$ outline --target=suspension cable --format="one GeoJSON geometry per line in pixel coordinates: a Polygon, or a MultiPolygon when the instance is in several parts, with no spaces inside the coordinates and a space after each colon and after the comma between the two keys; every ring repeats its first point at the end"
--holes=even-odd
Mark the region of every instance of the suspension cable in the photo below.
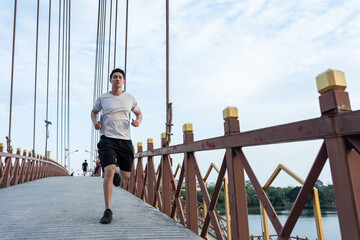
{"type": "MultiPolygon", "coordinates": [[[[111,46],[110,48],[111,40],[111,34],[112,28],[111,30],[112,20],[112,0],[110,2],[110,15],[109,19],[110,17],[109,23],[110,21],[109,26],[109,33],[108,50],[108,70],[106,79],[108,78],[110,71],[109,73],[110,69],[110,54],[111,46]]],[[[109,90],[109,82],[107,79],[106,83],[107,81],[107,93],[109,90]]]]}
{"type": "MultiPolygon", "coordinates": [[[[64,54],[65,44],[65,31],[66,7],[65,9],[66,4],[66,0],[64,0],[63,4],[63,8],[62,35],[62,58],[61,77],[62,78],[61,85],[61,159],[63,160],[66,155],[64,152],[64,98],[64,72],[64,62],[65,58],[64,54]]],[[[66,165],[65,161],[64,160],[64,165],[66,165]]]]}
{"type": "Polygon", "coordinates": [[[11,142],[11,132],[12,114],[12,107],[13,89],[13,85],[14,67],[15,47],[15,41],[16,27],[16,23],[17,5],[17,0],[15,0],[14,7],[14,13],[13,32],[12,53],[12,57],[11,76],[11,82],[10,99],[10,103],[9,122],[9,133],[7,138],[6,136],[7,142],[7,151],[10,152],[11,150],[11,146],[10,148],[11,142]]]}
{"type": "MultiPolygon", "coordinates": [[[[68,39],[67,35],[68,31],[68,0],[65,0],[64,11],[65,16],[64,21],[64,25],[65,29],[63,39],[64,37],[64,46],[63,50],[64,58],[63,60],[64,64],[63,75],[64,82],[63,83],[63,97],[64,95],[63,104],[64,106],[63,111],[64,109],[63,116],[63,120],[64,124],[63,133],[64,139],[63,137],[64,150],[64,152],[66,148],[69,153],[69,149],[67,146],[67,90],[66,92],[67,86],[67,65],[68,67],[67,60],[67,50],[68,44],[67,39],[68,39]]],[[[65,151],[65,160],[66,159],[68,155],[65,151]]],[[[67,160],[66,160],[65,161],[65,165],[67,169],[67,164],[67,160]]]]}
{"type": "Polygon", "coordinates": [[[65,11],[65,35],[64,62],[64,89],[63,88],[64,94],[64,130],[63,128],[64,134],[64,145],[68,152],[65,158],[67,159],[65,162],[66,167],[69,171],[68,164],[68,160],[67,158],[69,155],[70,150],[68,146],[68,130],[67,132],[68,126],[68,120],[67,122],[68,116],[68,90],[67,92],[68,86],[68,74],[67,76],[68,68],[68,16],[69,12],[68,10],[69,4],[69,0],[66,0],[65,11]]]}
{"type": "Polygon", "coordinates": [[[101,0],[99,0],[98,7],[98,17],[97,30],[96,47],[95,64],[94,79],[94,83],[93,100],[93,104],[95,103],[97,86],[98,65],[99,51],[99,45],[100,27],[100,14],[101,0]]]}
{"type": "Polygon", "coordinates": [[[168,147],[171,141],[171,137],[172,117],[172,103],[169,103],[169,0],[166,0],[166,137],[165,142],[168,147]]]}
{"type": "Polygon", "coordinates": [[[114,62],[113,69],[115,69],[116,63],[116,51],[117,35],[117,21],[118,17],[117,19],[118,5],[118,0],[116,0],[116,4],[115,17],[115,31],[114,36],[115,34],[114,45],[114,62]]]}
{"type": "Polygon", "coordinates": [[[49,0],[49,16],[48,35],[48,50],[47,69],[47,86],[46,105],[46,119],[45,124],[46,122],[46,130],[45,149],[45,154],[46,158],[48,156],[47,151],[48,133],[48,125],[51,124],[48,120],[48,108],[49,102],[48,104],[49,94],[49,74],[50,50],[50,39],[51,21],[51,0],[49,0]]]}
{"type": "MultiPolygon", "coordinates": [[[[56,124],[57,128],[56,139],[56,158],[58,162],[59,160],[59,149],[58,150],[59,142],[59,95],[60,71],[60,42],[61,24],[61,0],[59,0],[59,19],[58,26],[59,24],[58,33],[58,57],[57,76],[57,117],[56,124]]],[[[62,165],[62,157],[60,160],[61,162],[60,162],[62,165]]]]}
{"type": "MultiPolygon", "coordinates": [[[[70,116],[70,7],[71,3],[70,0],[65,0],[63,7],[63,16],[64,14],[63,23],[63,45],[62,54],[63,58],[62,65],[63,63],[62,70],[62,80],[63,78],[62,87],[62,125],[62,145],[64,146],[63,151],[66,151],[70,152],[70,120],[69,122],[70,116]]],[[[70,166],[69,153],[64,152],[65,158],[64,164],[69,171],[71,170],[70,166]]]]}
{"type": "Polygon", "coordinates": [[[35,80],[34,99],[34,116],[33,135],[33,156],[35,156],[35,142],[36,124],[36,107],[37,83],[37,70],[38,52],[38,41],[39,23],[39,0],[37,2],[37,16],[36,35],[36,45],[35,64],[35,80]]]}
{"type": "MultiPolygon", "coordinates": [[[[67,71],[68,77],[68,90],[67,88],[68,94],[68,98],[67,105],[68,103],[67,112],[68,110],[67,117],[67,122],[68,120],[67,129],[67,135],[68,141],[67,139],[69,153],[70,151],[70,38],[71,40],[70,36],[71,30],[70,32],[71,20],[71,0],[68,0],[68,23],[68,73],[67,71]]],[[[69,172],[71,170],[70,163],[70,153],[68,156],[68,168],[69,172]]]]}
{"type": "MultiPolygon", "coordinates": [[[[105,40],[106,24],[106,15],[107,5],[106,0],[104,1],[99,0],[98,11],[98,18],[97,33],[96,48],[95,67],[94,80],[93,103],[93,105],[97,97],[102,93],[104,85],[104,66],[105,60],[104,62],[105,52],[105,46],[106,38],[105,40]]],[[[91,152],[95,154],[95,142],[98,137],[99,133],[91,126],[92,131],[91,138],[91,152]]],[[[108,68],[110,64],[110,38],[109,40],[109,45],[108,68]]],[[[110,6],[110,21],[112,17],[111,15],[112,9],[112,0],[110,6]]],[[[110,25],[109,31],[111,32],[111,20],[110,25]]]]}
{"type": "Polygon", "coordinates": [[[98,52],[99,50],[98,61],[98,65],[96,66],[98,70],[96,78],[97,82],[97,92],[96,96],[98,96],[100,93],[100,87],[101,69],[101,60],[102,38],[102,32],[103,26],[102,22],[103,18],[103,3],[104,1],[102,0],[100,6],[100,17],[99,34],[99,47],[98,52]]]}
{"type": "Polygon", "coordinates": [[[105,0],[106,1],[102,1],[102,13],[101,17],[100,34],[100,45],[101,43],[100,50],[100,58],[99,71],[99,75],[98,80],[99,80],[98,84],[99,86],[98,91],[98,95],[100,95],[103,91],[103,78],[104,70],[103,72],[104,64],[104,51],[105,41],[104,34],[106,30],[106,7],[107,1],[105,0]]]}
{"type": "MultiPolygon", "coordinates": [[[[128,31],[128,8],[129,2],[130,1],[126,0],[126,22],[125,39],[125,67],[124,65],[125,76],[124,76],[126,80],[128,79],[126,77],[127,73],[127,47],[128,31]]],[[[125,81],[124,86],[124,91],[126,91],[126,83],[127,81],[125,81]]]]}
{"type": "MultiPolygon", "coordinates": [[[[101,0],[99,0],[98,7],[98,12],[97,31],[96,45],[95,64],[94,80],[93,99],[93,105],[94,105],[96,97],[96,92],[97,86],[96,88],[97,80],[97,73],[98,67],[97,69],[98,64],[98,60],[99,44],[99,37],[100,19],[100,6],[101,0]]],[[[95,130],[93,126],[93,124],[91,124],[91,152],[93,152],[95,148],[94,146],[95,144],[95,130]]]]}
{"type": "Polygon", "coordinates": [[[105,37],[106,31],[106,22],[107,4],[107,0],[105,0],[104,3],[104,11],[103,26],[102,43],[102,56],[101,61],[102,59],[101,74],[101,90],[100,94],[103,93],[104,81],[104,73],[105,55],[105,49],[106,41],[105,37]]]}

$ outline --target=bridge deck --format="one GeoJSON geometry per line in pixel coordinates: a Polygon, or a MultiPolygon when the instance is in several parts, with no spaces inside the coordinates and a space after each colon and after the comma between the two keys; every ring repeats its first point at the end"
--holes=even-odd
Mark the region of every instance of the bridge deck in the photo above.
{"type": "Polygon", "coordinates": [[[112,210],[115,218],[111,224],[104,225],[99,222],[104,210],[104,205],[102,187],[102,179],[97,177],[51,177],[6,188],[0,190],[0,239],[171,239],[203,239],[167,216],[129,193],[119,188],[113,189],[112,210]]]}

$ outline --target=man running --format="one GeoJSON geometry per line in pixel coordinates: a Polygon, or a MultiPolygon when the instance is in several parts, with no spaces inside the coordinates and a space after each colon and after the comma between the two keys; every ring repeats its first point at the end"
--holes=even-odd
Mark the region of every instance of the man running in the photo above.
{"type": "Polygon", "coordinates": [[[111,210],[112,181],[116,187],[120,185],[120,177],[126,184],[130,176],[131,167],[134,158],[133,147],[130,137],[130,111],[136,114],[136,120],[132,119],[131,125],[138,127],[142,120],[142,114],[134,97],[127,92],[123,92],[122,87],[125,82],[125,73],[122,69],[116,68],[110,73],[110,82],[112,86],[111,91],[103,94],[98,97],[91,112],[91,119],[96,130],[100,130],[101,139],[97,145],[100,159],[101,165],[104,170],[104,178],[103,185],[105,205],[105,211],[99,223],[107,224],[111,222],[113,218],[113,214],[111,210]],[[100,111],[102,111],[101,119],[98,122],[97,117],[100,111]],[[115,171],[117,164],[120,169],[120,175],[115,171]]]}

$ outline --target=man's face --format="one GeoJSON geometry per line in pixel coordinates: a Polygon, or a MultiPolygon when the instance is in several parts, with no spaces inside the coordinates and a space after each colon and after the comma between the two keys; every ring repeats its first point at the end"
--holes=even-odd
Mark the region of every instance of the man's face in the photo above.
{"type": "Polygon", "coordinates": [[[114,74],[113,72],[112,78],[111,76],[110,82],[113,86],[120,87],[120,89],[123,85],[125,81],[124,76],[119,72],[115,72],[114,74]]]}

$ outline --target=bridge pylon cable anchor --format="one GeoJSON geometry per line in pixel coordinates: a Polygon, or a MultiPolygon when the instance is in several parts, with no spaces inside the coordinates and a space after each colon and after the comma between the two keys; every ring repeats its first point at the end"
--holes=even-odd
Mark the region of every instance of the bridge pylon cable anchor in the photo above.
{"type": "Polygon", "coordinates": [[[6,136],[7,148],[7,152],[10,152],[11,150],[11,142],[10,137],[6,136]]]}

